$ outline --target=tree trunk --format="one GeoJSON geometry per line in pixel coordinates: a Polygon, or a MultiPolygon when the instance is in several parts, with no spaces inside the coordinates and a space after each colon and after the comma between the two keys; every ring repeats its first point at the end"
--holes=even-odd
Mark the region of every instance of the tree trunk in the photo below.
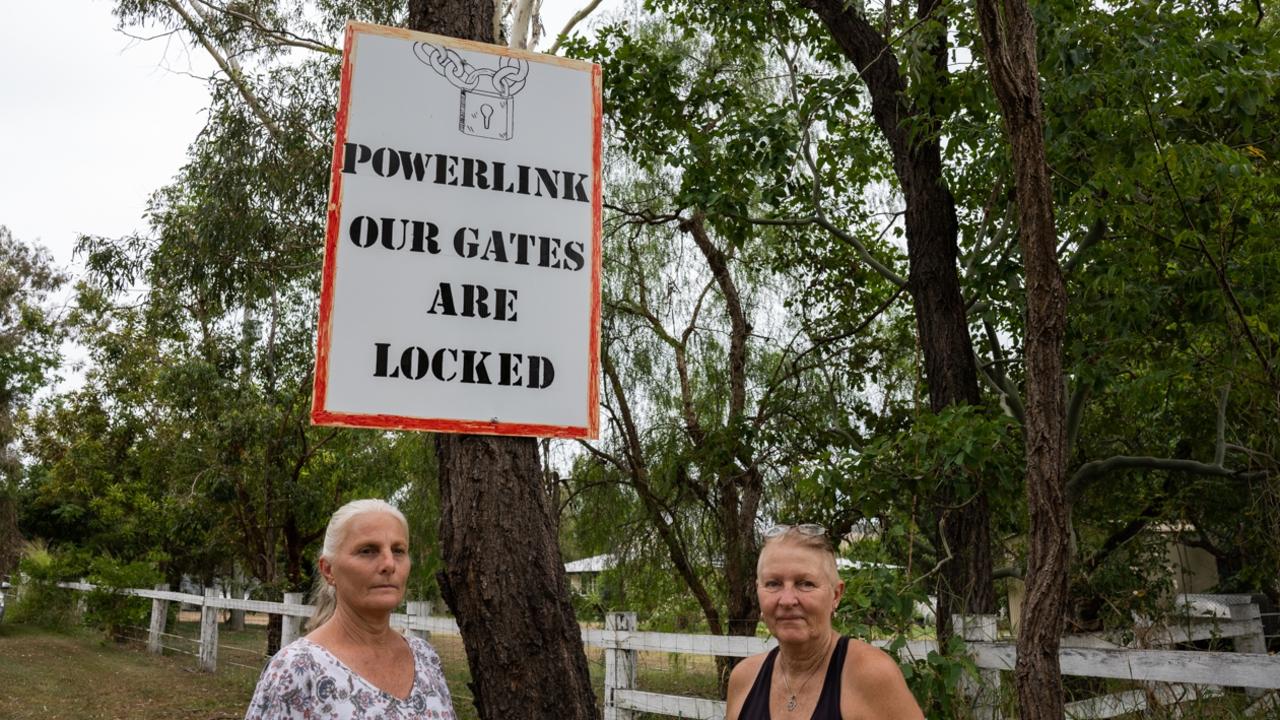
{"type": "Polygon", "coordinates": [[[4,486],[0,486],[0,580],[16,572],[18,563],[21,558],[23,539],[17,524],[17,502],[4,486]]]}
{"type": "Polygon", "coordinates": [[[440,541],[445,567],[440,584],[444,599],[457,618],[472,675],[471,688],[480,717],[486,720],[513,718],[560,720],[599,718],[580,633],[570,601],[549,505],[542,486],[535,439],[436,434],[441,492],[440,541]]]}
{"type": "MultiPolygon", "coordinates": [[[[937,124],[927,108],[915,108],[906,97],[906,86],[892,47],[861,11],[844,0],[800,0],[821,19],[844,54],[856,66],[872,97],[872,115],[890,147],[895,171],[906,200],[905,226],[909,265],[908,287],[913,299],[931,408],[935,413],[952,404],[978,404],[981,399],[964,301],[960,290],[957,241],[958,227],[954,200],[943,174],[940,143],[926,125],[937,124]]],[[[933,538],[942,563],[937,582],[938,605],[936,609],[938,637],[943,643],[950,634],[952,613],[992,614],[996,611],[990,543],[990,516],[985,488],[979,487],[972,496],[960,497],[947,485],[931,499],[936,523],[933,538]]],[[[940,82],[945,81],[945,29],[930,47],[940,82]]],[[[932,15],[939,0],[920,0],[916,16],[932,15]]]]}
{"type": "Polygon", "coordinates": [[[1066,413],[1062,369],[1062,350],[1065,331],[1066,291],[1057,258],[1051,182],[1045,157],[1041,103],[1038,87],[1035,24],[1025,0],[978,0],[978,14],[986,50],[986,62],[1003,115],[1012,150],[1019,217],[1019,238],[1024,260],[1027,311],[1025,337],[1026,371],[1026,480],[1030,525],[1027,591],[1018,638],[1015,679],[1021,717],[1031,720],[1059,720],[1065,716],[1058,654],[1066,604],[1069,556],[1067,506],[1065,496],[1066,413]]]}
{"type": "MultiPolygon", "coordinates": [[[[573,720],[599,717],[583,647],[559,553],[553,512],[545,489],[535,439],[461,435],[435,435],[441,506],[439,538],[445,568],[440,577],[441,594],[458,621],[472,677],[471,689],[478,714],[484,720],[527,718],[538,720],[573,720]]],[[[409,29],[493,43],[493,3],[489,0],[409,0],[409,29]]]]}

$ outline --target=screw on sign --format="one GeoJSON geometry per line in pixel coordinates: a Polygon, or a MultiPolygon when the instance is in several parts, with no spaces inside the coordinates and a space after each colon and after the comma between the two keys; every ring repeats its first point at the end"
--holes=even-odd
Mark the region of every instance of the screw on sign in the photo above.
{"type": "Polygon", "coordinates": [[[419,41],[413,47],[415,57],[438,73],[461,91],[459,115],[459,130],[465,134],[506,141],[512,138],[514,131],[514,97],[525,85],[529,69],[528,61],[505,57],[499,58],[498,69],[474,67],[455,51],[419,41]]]}

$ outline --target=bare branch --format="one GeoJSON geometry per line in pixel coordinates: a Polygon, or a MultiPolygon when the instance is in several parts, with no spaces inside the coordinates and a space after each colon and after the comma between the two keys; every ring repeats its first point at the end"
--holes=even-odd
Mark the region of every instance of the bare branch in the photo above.
{"type": "MultiPolygon", "coordinates": [[[[862,260],[888,281],[901,288],[907,287],[907,281],[875,258],[864,243],[836,226],[820,215],[815,215],[805,218],[785,219],[747,218],[753,224],[772,226],[794,226],[815,224],[827,230],[832,235],[854,248],[862,260]]],[[[891,220],[881,231],[877,241],[884,236],[893,224],[891,220]]]]}
{"type": "Polygon", "coordinates": [[[1079,467],[1067,483],[1067,494],[1072,503],[1076,502],[1090,485],[1109,473],[1123,469],[1142,469],[1184,472],[1206,476],[1245,481],[1251,481],[1267,478],[1270,473],[1266,470],[1248,472],[1229,469],[1224,467],[1192,460],[1141,456],[1114,456],[1107,459],[1088,462],[1079,467]]]}
{"type": "Polygon", "coordinates": [[[1080,381],[1070,396],[1066,420],[1067,426],[1067,447],[1065,455],[1069,458],[1076,442],[1083,415],[1083,411],[1089,395],[1088,385],[1080,381]]]}
{"type": "Polygon", "coordinates": [[[547,51],[548,54],[555,54],[559,49],[563,41],[567,39],[568,35],[577,24],[587,17],[601,4],[602,0],[592,0],[589,4],[581,9],[571,17],[564,27],[558,34],[555,41],[547,51]]]}
{"type": "Polygon", "coordinates": [[[1009,566],[992,570],[992,580],[1009,579],[1016,579],[1021,580],[1024,576],[1024,568],[1017,566],[1009,566]]]}
{"type": "MultiPolygon", "coordinates": [[[[187,10],[180,0],[161,0],[168,6],[181,16],[188,28],[232,82],[243,99],[277,144],[284,145],[284,133],[266,111],[246,81],[238,63],[232,58],[227,57],[221,50],[214,45],[201,26],[187,10]]],[[[194,10],[203,18],[207,17],[198,5],[193,5],[194,10]]]]}
{"type": "Polygon", "coordinates": [[[746,389],[746,342],[752,328],[746,317],[737,287],[728,266],[728,256],[714,244],[707,232],[703,215],[700,210],[690,219],[680,224],[680,229],[689,233],[706,261],[719,288],[729,317],[731,329],[729,358],[730,392],[729,415],[731,419],[741,416],[745,407],[746,389]]]}
{"type": "Polygon", "coordinates": [[[324,43],[318,40],[301,36],[283,28],[268,28],[259,17],[248,13],[236,7],[223,7],[214,4],[208,0],[196,0],[200,3],[213,10],[238,19],[248,24],[268,39],[272,45],[294,47],[311,50],[333,55],[341,55],[341,49],[324,43]]]}
{"type": "Polygon", "coordinates": [[[517,49],[527,49],[529,45],[530,26],[533,12],[533,0],[514,0],[514,6],[512,10],[512,18],[509,47],[517,49]]]}
{"type": "Polygon", "coordinates": [[[1074,252],[1063,264],[1063,275],[1069,275],[1080,265],[1086,252],[1092,247],[1102,240],[1106,233],[1107,227],[1104,219],[1100,218],[1095,221],[1086,234],[1079,242],[1074,252]]]}

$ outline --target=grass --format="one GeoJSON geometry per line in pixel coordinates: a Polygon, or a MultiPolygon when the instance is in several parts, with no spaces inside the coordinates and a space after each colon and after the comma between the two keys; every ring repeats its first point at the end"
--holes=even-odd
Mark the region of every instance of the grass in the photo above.
{"type": "Polygon", "coordinates": [[[109,720],[119,718],[150,720],[185,718],[193,720],[240,719],[257,675],[240,672],[210,674],[197,672],[186,656],[160,657],[102,641],[100,634],[80,630],[58,633],[7,623],[0,625],[0,705],[0,717],[16,720],[58,720],[62,719],[109,720]]]}
{"type": "MultiPolygon", "coordinates": [[[[186,613],[168,628],[165,656],[145,653],[145,629],[133,628],[118,642],[107,642],[100,633],[79,627],[62,633],[9,623],[0,625],[0,717],[13,720],[64,719],[108,720],[118,718],[134,720],[188,719],[195,720],[229,720],[242,718],[265,660],[266,628],[252,616],[244,631],[231,631],[225,623],[219,627],[219,671],[211,674],[198,671],[195,656],[199,634],[198,614],[186,613]]],[[[638,669],[638,686],[647,691],[711,698],[717,698],[714,661],[708,657],[642,652],[638,669]]],[[[440,656],[459,720],[478,720],[467,683],[471,680],[461,637],[439,634],[430,640],[440,656]]],[[[599,696],[603,686],[603,652],[595,647],[586,650],[593,686],[599,696]]]]}

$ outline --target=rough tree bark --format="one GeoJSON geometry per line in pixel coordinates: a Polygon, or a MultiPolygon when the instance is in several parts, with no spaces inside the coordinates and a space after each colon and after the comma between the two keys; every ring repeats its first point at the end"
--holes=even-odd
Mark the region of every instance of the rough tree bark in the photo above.
{"type": "Polygon", "coordinates": [[[1035,23],[1025,0],[977,0],[978,15],[986,51],[986,63],[1004,119],[1012,153],[1027,298],[1025,341],[1026,371],[1026,480],[1030,527],[1027,591],[1017,643],[1015,679],[1021,717],[1030,720],[1060,720],[1065,715],[1058,654],[1068,587],[1068,515],[1065,494],[1066,460],[1066,409],[1062,369],[1062,352],[1066,321],[1066,291],[1057,258],[1051,182],[1045,156],[1041,102],[1038,86],[1035,23]]]}
{"type": "MultiPolygon", "coordinates": [[[[826,26],[843,53],[854,64],[871,94],[873,118],[890,146],[895,172],[906,200],[905,226],[909,265],[908,289],[913,297],[918,334],[923,354],[931,408],[935,413],[952,404],[978,404],[981,398],[971,338],[959,281],[957,237],[958,229],[955,202],[944,177],[940,144],[933,132],[912,132],[912,127],[935,123],[929,108],[916,107],[906,96],[906,86],[897,57],[883,35],[857,6],[842,0],[801,0],[802,5],[814,11],[826,26]]],[[[952,613],[994,614],[996,607],[992,570],[988,497],[982,487],[971,497],[958,497],[950,486],[943,486],[931,500],[937,522],[934,539],[941,561],[938,583],[937,631],[941,641],[950,636],[952,613]]],[[[946,82],[945,22],[930,48],[939,82],[946,82]]],[[[916,10],[918,19],[932,16],[942,0],[919,0],[916,10]]]]}
{"type": "MultiPolygon", "coordinates": [[[[473,678],[470,686],[480,718],[487,720],[518,718],[573,720],[599,717],[581,639],[559,553],[552,508],[544,488],[535,439],[436,434],[441,506],[439,539],[445,567],[440,579],[442,595],[458,621],[473,678]]],[[[489,0],[408,0],[410,29],[493,43],[493,3],[489,0]]]]}

